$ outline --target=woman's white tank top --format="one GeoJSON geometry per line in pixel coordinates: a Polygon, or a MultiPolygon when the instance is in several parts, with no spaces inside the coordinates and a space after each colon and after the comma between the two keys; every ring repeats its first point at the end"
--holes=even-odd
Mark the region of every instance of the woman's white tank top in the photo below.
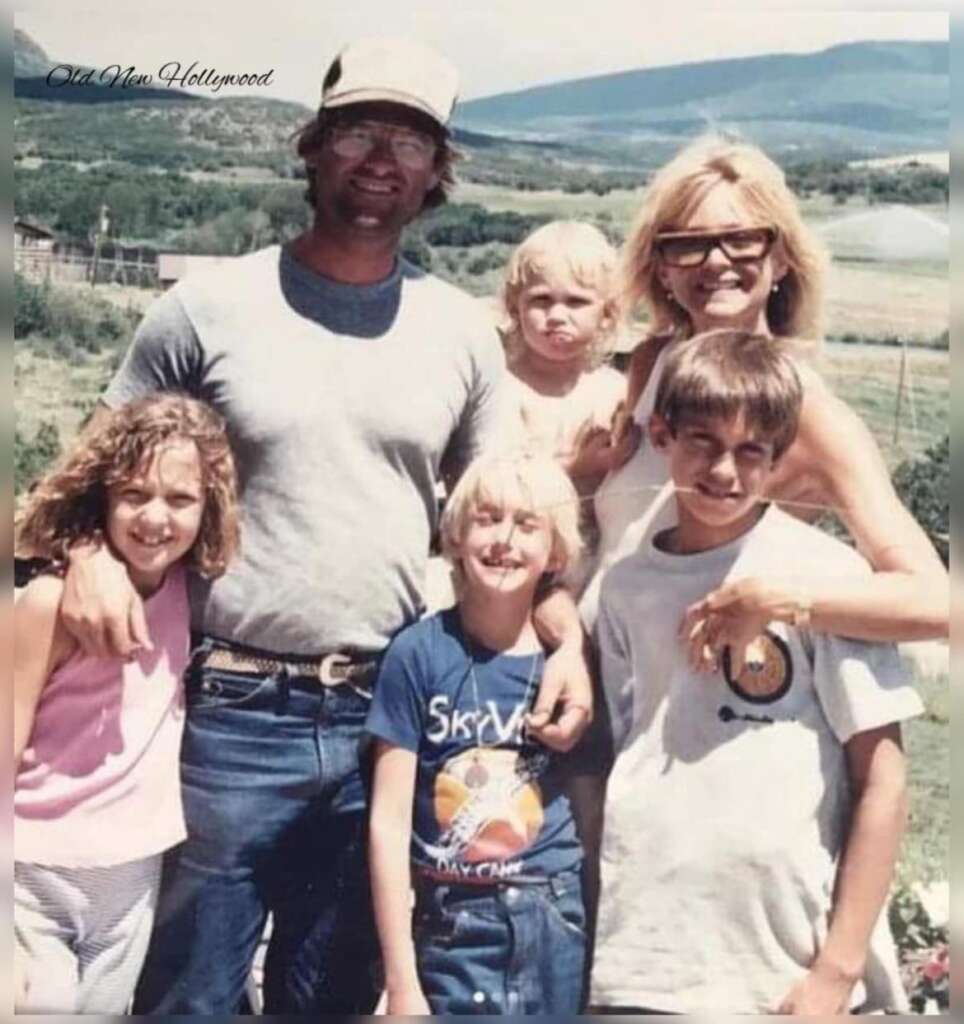
{"type": "Polygon", "coordinates": [[[606,569],[622,558],[634,552],[655,533],[676,523],[676,510],[666,458],[653,449],[648,436],[647,427],[666,356],[672,345],[666,345],[657,357],[646,385],[633,412],[633,419],[642,428],[643,436],[635,453],[622,467],[607,476],[596,493],[594,505],[600,535],[594,573],[579,605],[584,623],[590,630],[594,624],[601,578],[606,569]]]}

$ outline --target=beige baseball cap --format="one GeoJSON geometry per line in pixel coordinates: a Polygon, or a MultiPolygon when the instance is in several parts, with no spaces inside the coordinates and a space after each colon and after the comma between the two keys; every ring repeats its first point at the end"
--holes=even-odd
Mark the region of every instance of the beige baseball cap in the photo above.
{"type": "Polygon", "coordinates": [[[458,90],[458,74],[454,66],[438,52],[415,40],[392,37],[371,37],[358,40],[347,45],[337,54],[323,80],[321,108],[330,109],[361,102],[388,101],[415,108],[430,116],[443,127],[447,126],[456,101],[458,90]]]}

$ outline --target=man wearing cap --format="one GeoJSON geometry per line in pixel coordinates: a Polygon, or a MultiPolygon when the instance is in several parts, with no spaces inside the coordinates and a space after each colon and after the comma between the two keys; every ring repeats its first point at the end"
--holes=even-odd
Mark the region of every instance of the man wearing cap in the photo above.
{"type": "MultiPolygon", "coordinates": [[[[154,935],[134,1010],[143,1013],[236,1013],[268,910],[274,916],[264,975],[265,1012],[371,1012],[377,993],[377,943],[370,915],[364,844],[365,798],[358,751],[377,659],[395,632],[421,614],[428,547],[437,516],[435,486],[444,468],[462,466],[496,436],[503,370],[502,349],[475,300],[398,258],[400,232],[422,209],[444,202],[454,160],[447,129],[457,90],[456,70],[433,50],[402,40],[368,39],[344,48],[324,77],[321,106],[296,143],[306,163],[313,227],[286,246],[273,246],[179,283],[148,311],[103,401],[112,407],[154,390],[184,390],[211,402],[226,418],[239,470],[243,536],[241,557],[220,580],[192,580],[192,612],[196,643],[186,683],[188,713],[181,756],[188,839],[166,866],[154,935]]],[[[63,607],[64,622],[91,653],[149,647],[140,604],[119,564],[102,550],[74,552],[63,607]]],[[[553,746],[570,746],[588,716],[588,695],[574,653],[580,633],[566,616],[553,679],[544,682],[538,707],[552,708],[564,677],[560,722],[541,710],[534,726],[553,746]]]]}

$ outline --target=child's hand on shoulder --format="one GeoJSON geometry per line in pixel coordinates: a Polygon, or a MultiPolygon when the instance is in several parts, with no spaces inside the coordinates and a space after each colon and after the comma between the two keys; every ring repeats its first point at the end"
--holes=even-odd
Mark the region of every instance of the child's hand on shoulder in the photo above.
{"type": "Polygon", "coordinates": [[[619,402],[613,414],[610,429],[611,438],[610,471],[618,470],[629,460],[636,451],[642,439],[643,433],[641,428],[633,418],[630,409],[625,402],[619,402]]]}
{"type": "Polygon", "coordinates": [[[583,493],[594,492],[606,474],[619,468],[630,458],[638,446],[641,435],[635,424],[631,424],[618,436],[612,428],[606,428],[588,421],[578,431],[574,440],[572,453],[565,467],[573,480],[583,493]]]}
{"type": "Polygon", "coordinates": [[[581,492],[594,491],[609,470],[612,445],[612,438],[609,429],[587,421],[581,426],[574,439],[571,453],[565,463],[565,469],[581,492]]]}

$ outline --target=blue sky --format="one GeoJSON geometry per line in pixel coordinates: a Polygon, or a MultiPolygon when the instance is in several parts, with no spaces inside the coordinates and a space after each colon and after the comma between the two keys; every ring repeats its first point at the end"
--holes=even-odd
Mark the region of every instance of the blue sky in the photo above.
{"type": "Polygon", "coordinates": [[[168,60],[214,68],[221,73],[265,72],[273,67],[273,85],[256,93],[316,105],[323,71],[336,50],[348,39],[373,32],[416,35],[437,46],[456,63],[462,76],[462,97],[468,99],[537,84],[628,69],[772,52],[806,52],[857,39],[948,39],[947,7],[917,3],[911,12],[883,2],[706,5],[695,1],[675,4],[645,0],[465,0],[358,0],[351,2],[296,0],[273,4],[186,0],[99,0],[14,0],[14,24],[26,31],[56,60],[100,67],[116,64],[154,74],[168,60]]]}

